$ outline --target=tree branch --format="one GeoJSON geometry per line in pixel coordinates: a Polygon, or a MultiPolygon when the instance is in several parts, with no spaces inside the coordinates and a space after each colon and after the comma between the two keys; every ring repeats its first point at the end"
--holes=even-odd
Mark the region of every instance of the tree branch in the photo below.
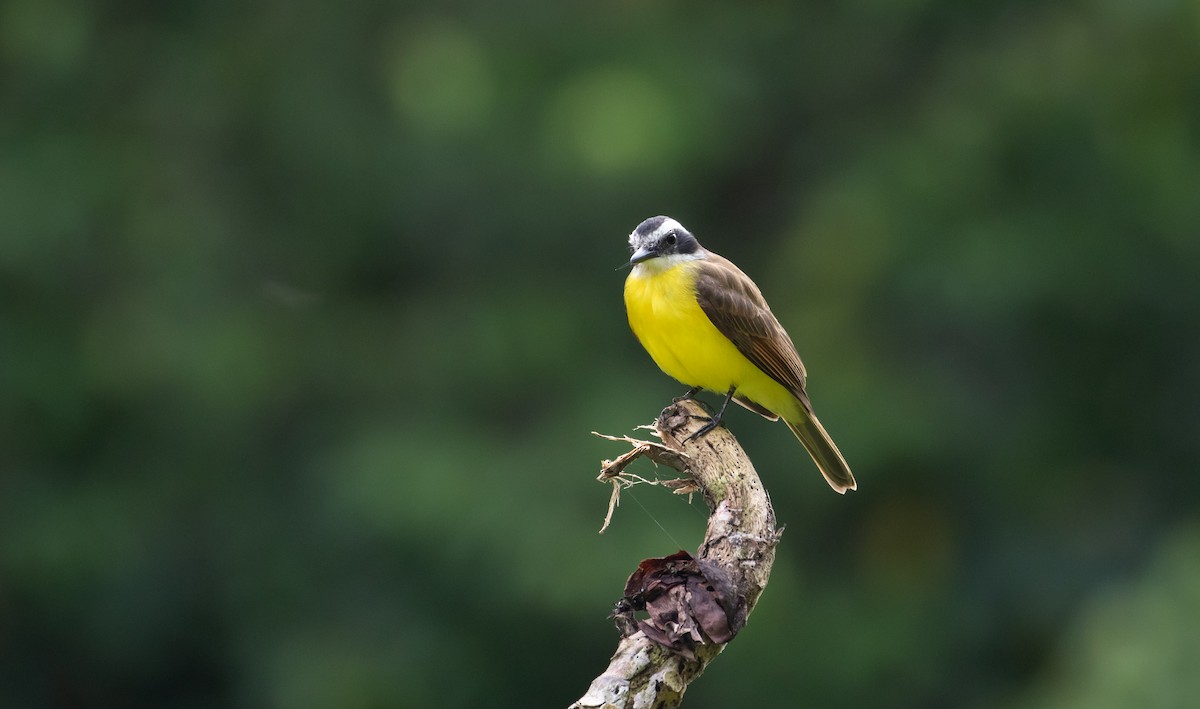
{"type": "Polygon", "coordinates": [[[720,426],[696,441],[685,440],[705,422],[706,412],[694,400],[683,400],[662,411],[654,428],[664,445],[626,438],[636,447],[614,461],[605,461],[600,481],[616,481],[630,462],[643,455],[692,477],[711,511],[706,532],[693,561],[677,556],[643,562],[631,577],[616,617],[624,635],[608,667],[570,709],[627,708],[653,709],[678,706],[688,685],[697,678],[744,624],[768,580],[779,535],[769,498],[746,454],[729,431],[720,426]],[[728,619],[727,634],[702,607],[708,596],[718,600],[728,619]],[[649,600],[649,620],[636,621],[629,608],[645,609],[649,600]],[[656,612],[655,603],[675,603],[672,613],[656,612]],[[673,650],[661,643],[674,639],[673,650]]]}

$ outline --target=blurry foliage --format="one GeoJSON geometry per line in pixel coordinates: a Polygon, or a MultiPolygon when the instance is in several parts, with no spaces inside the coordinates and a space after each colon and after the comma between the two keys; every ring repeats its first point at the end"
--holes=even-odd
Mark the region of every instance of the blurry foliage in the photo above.
{"type": "Polygon", "coordinates": [[[1052,673],[1022,705],[1036,707],[1090,708],[1123,707],[1180,707],[1189,705],[1200,690],[1200,678],[1194,669],[1200,665],[1200,638],[1186,620],[1200,604],[1200,567],[1194,561],[1200,557],[1200,527],[1185,527],[1168,539],[1140,581],[1097,591],[1086,606],[1077,625],[1069,631],[1052,673]]]}
{"type": "Polygon", "coordinates": [[[704,512],[651,489],[628,496],[608,534],[596,536],[608,492],[593,481],[597,461],[616,452],[588,431],[622,432],[647,421],[681,388],[658,372],[627,331],[620,296],[626,233],[647,216],[670,213],[756,278],[807,361],[813,401],[862,481],[858,494],[833,496],[786,431],[738,411],[729,421],[760,469],[787,528],[774,578],[747,629],[689,696],[689,706],[1129,706],[1168,706],[1194,689],[1194,533],[1200,499],[1200,285],[1200,7],[1184,0],[977,3],[691,4],[672,2],[231,5],[0,0],[0,659],[0,706],[452,707],[567,703],[580,694],[616,642],[605,616],[637,561],[695,544],[704,512]]]}

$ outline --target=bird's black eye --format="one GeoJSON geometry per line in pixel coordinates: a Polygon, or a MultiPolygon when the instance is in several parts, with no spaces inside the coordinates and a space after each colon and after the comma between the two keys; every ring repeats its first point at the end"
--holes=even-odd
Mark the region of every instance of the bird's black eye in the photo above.
{"type": "Polygon", "coordinates": [[[669,246],[674,246],[677,242],[677,237],[675,233],[671,231],[664,239],[664,243],[669,246]]]}

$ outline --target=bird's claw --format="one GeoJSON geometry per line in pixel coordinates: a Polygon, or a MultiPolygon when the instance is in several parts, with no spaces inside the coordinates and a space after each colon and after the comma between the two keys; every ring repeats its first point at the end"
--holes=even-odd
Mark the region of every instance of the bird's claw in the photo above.
{"type": "Polygon", "coordinates": [[[689,415],[688,418],[700,420],[708,422],[695,432],[686,438],[684,442],[691,442],[707,434],[720,425],[720,421],[709,417],[693,415],[689,415]]]}

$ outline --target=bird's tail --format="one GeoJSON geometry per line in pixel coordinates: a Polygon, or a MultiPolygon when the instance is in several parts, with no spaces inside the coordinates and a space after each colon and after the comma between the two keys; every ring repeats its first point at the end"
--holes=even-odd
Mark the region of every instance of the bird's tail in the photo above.
{"type": "Polygon", "coordinates": [[[839,450],[816,417],[811,414],[803,414],[798,421],[784,421],[808,451],[829,484],[836,492],[843,494],[848,490],[856,490],[857,486],[855,479],[839,450]]]}

